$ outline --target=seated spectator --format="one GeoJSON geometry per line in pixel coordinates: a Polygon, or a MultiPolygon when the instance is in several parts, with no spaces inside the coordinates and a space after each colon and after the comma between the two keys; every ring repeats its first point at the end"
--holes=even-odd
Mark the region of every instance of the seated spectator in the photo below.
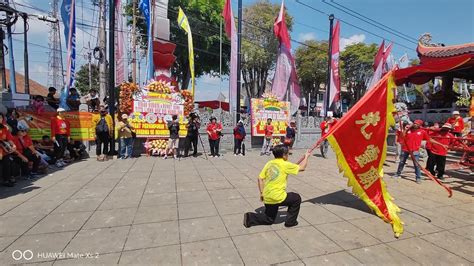
{"type": "MultiPolygon", "coordinates": [[[[12,139],[16,147],[16,151],[13,162],[21,169],[21,175],[26,179],[34,179],[36,174],[38,176],[38,168],[41,160],[39,155],[35,148],[31,139],[27,132],[28,132],[28,128],[27,128],[22,125],[18,127],[18,130],[12,139]]],[[[15,167],[12,168],[15,169],[15,167]]]]}
{"type": "Polygon", "coordinates": [[[45,101],[44,97],[40,95],[36,95],[33,100],[32,105],[33,111],[38,114],[45,112],[45,107],[44,105],[45,101]]]}
{"type": "Polygon", "coordinates": [[[88,94],[84,97],[84,99],[89,107],[89,111],[94,112],[98,110],[100,103],[99,97],[97,92],[95,89],[91,89],[88,94]]]}
{"type": "Polygon", "coordinates": [[[2,177],[2,181],[3,185],[10,187],[14,187],[15,180],[12,175],[11,170],[12,170],[11,159],[12,154],[15,152],[15,146],[13,140],[13,138],[5,124],[5,119],[3,113],[0,113],[0,173],[2,177]]]}
{"type": "Polygon", "coordinates": [[[72,140],[68,143],[67,148],[68,152],[69,151],[70,160],[73,161],[79,160],[85,158],[87,158],[88,154],[85,146],[81,141],[76,141],[72,140]]]}
{"type": "Polygon", "coordinates": [[[80,96],[75,88],[70,88],[69,91],[69,95],[66,100],[66,102],[69,107],[71,111],[78,111],[81,103],[80,102],[80,96]]]}
{"type": "Polygon", "coordinates": [[[13,135],[14,134],[17,132],[17,128],[18,124],[19,114],[15,108],[9,108],[6,115],[6,121],[7,125],[10,127],[10,131],[13,135]]]}
{"type": "Polygon", "coordinates": [[[50,106],[55,110],[59,108],[59,99],[55,98],[56,90],[57,89],[53,87],[49,87],[48,91],[50,92],[47,95],[46,100],[49,106],[50,106]]]}
{"type": "Polygon", "coordinates": [[[50,138],[48,135],[44,135],[41,141],[35,143],[35,149],[40,152],[42,158],[48,162],[49,164],[53,164],[56,162],[55,157],[54,143],[50,138]]]}

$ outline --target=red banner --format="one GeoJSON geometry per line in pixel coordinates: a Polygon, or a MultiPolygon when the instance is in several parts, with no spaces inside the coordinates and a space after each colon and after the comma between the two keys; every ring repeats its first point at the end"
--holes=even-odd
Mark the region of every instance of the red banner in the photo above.
{"type": "Polygon", "coordinates": [[[394,119],[392,114],[395,110],[393,103],[394,91],[396,87],[393,80],[392,72],[387,73],[353,108],[330,130],[327,138],[336,154],[340,168],[348,179],[348,185],[353,188],[353,192],[365,202],[383,220],[392,224],[394,233],[398,237],[403,231],[402,222],[398,216],[399,208],[392,202],[392,198],[386,190],[386,186],[382,179],[383,175],[383,165],[386,156],[388,128],[394,124],[394,119]]]}

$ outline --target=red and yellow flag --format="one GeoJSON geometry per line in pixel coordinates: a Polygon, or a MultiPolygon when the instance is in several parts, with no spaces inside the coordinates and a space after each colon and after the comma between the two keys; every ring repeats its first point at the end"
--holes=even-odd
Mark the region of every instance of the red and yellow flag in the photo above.
{"type": "Polygon", "coordinates": [[[402,222],[398,216],[399,208],[392,202],[392,198],[386,190],[386,186],[382,179],[383,175],[383,166],[386,156],[388,128],[395,124],[392,113],[396,111],[393,102],[395,86],[391,71],[384,76],[353,108],[333,127],[326,137],[336,154],[340,171],[348,178],[348,186],[353,187],[353,193],[363,200],[377,215],[385,221],[391,223],[396,237],[403,232],[402,222]]]}

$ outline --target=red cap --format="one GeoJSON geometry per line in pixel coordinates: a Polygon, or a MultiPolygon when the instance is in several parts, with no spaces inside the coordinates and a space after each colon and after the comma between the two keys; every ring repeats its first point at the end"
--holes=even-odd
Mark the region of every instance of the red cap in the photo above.
{"type": "Polygon", "coordinates": [[[421,120],[415,120],[414,123],[420,126],[423,126],[423,121],[421,120]]]}

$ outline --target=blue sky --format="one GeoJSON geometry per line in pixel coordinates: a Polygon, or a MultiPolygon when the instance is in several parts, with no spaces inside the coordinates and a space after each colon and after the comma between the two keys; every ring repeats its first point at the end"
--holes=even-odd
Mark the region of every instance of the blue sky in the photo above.
{"type": "MultiPolygon", "coordinates": [[[[347,7],[416,39],[423,33],[428,32],[432,34],[434,42],[440,42],[448,45],[474,42],[474,1],[470,0],[335,0],[335,2],[347,7]]],[[[371,34],[375,34],[398,43],[394,45],[393,52],[396,59],[406,53],[412,58],[416,58],[416,44],[409,42],[350,16],[318,0],[299,0],[302,2],[326,13],[332,13],[338,18],[365,30],[357,29],[345,23],[341,23],[341,45],[359,42],[380,44],[383,39],[371,34]]],[[[328,17],[298,3],[294,0],[286,0],[285,4],[289,12],[294,18],[295,23],[291,33],[292,39],[303,41],[309,39],[324,40],[328,38],[328,17]]],[[[29,41],[35,45],[29,45],[30,78],[42,84],[47,85],[48,69],[48,24],[32,18],[30,22],[29,41]]],[[[224,78],[222,84],[219,78],[202,77],[197,80],[196,95],[197,100],[216,99],[222,87],[223,94],[227,96],[228,80],[224,78]]],[[[87,51],[88,41],[93,48],[96,44],[97,29],[84,28],[77,30],[77,61],[78,67],[87,62],[84,56],[87,51]]],[[[78,6],[76,15],[77,21],[97,25],[97,16],[90,0],[76,0],[78,6]]],[[[26,5],[42,10],[50,10],[49,0],[15,0],[17,10],[38,14],[43,12],[21,6],[26,5]]],[[[14,41],[14,48],[15,64],[18,72],[24,73],[23,50],[22,42],[14,41]]],[[[233,10],[237,16],[237,0],[232,0],[233,10]]],[[[257,1],[251,0],[243,0],[243,5],[247,6],[257,1]]],[[[15,32],[22,32],[22,24],[18,24],[15,32]]],[[[22,40],[22,35],[15,35],[13,39],[22,40]]],[[[145,61],[142,60],[142,71],[145,72],[145,61]]],[[[292,42],[294,50],[299,44],[292,42]]],[[[63,49],[65,49],[63,34],[63,49]]],[[[281,1],[270,1],[276,3],[281,1]]]]}

